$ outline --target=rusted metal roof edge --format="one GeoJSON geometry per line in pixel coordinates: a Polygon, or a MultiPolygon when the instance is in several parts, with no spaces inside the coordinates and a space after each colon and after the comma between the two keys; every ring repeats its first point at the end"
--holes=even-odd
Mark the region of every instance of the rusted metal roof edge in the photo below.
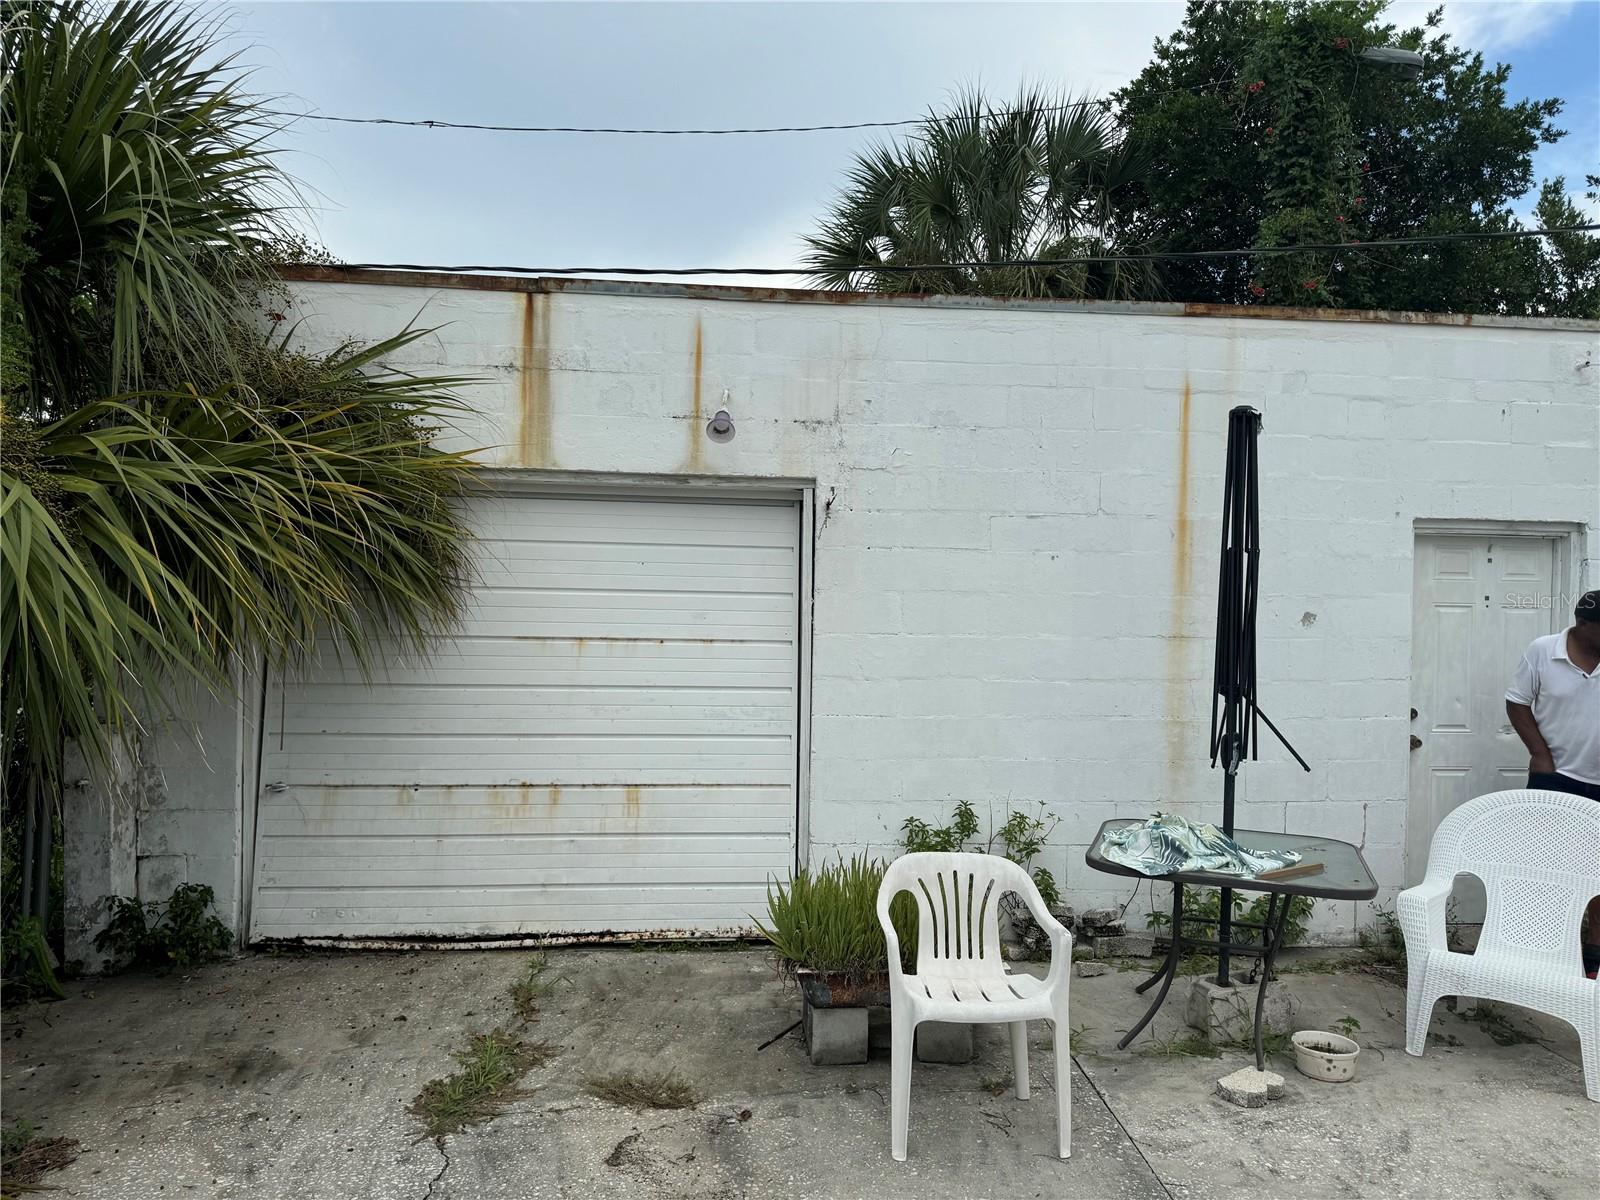
{"type": "Polygon", "coordinates": [[[320,265],[289,265],[278,268],[279,276],[288,281],[546,294],[562,293],[767,303],[791,303],[955,309],[1006,310],[1171,317],[1199,317],[1565,331],[1600,333],[1600,321],[1566,317],[1532,317],[1403,311],[1247,306],[1184,302],[1042,299],[926,294],[912,295],[572,277],[525,276],[400,270],[359,269],[320,265]]]}

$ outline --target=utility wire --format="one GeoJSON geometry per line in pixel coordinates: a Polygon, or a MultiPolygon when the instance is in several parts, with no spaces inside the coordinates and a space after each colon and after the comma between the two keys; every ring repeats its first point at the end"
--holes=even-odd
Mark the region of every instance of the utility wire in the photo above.
{"type": "MultiPolygon", "coordinates": [[[[913,264],[862,263],[848,269],[865,273],[903,274],[960,270],[1066,267],[1074,265],[1268,256],[1307,253],[1325,253],[1542,237],[1600,231],[1600,222],[1565,227],[1467,232],[1336,243],[1314,243],[1234,249],[1140,252],[1062,257],[913,264]]],[[[347,270],[398,270],[536,275],[548,276],[601,274],[647,276],[685,276],[733,274],[769,276],[815,273],[815,268],[800,266],[629,267],[617,266],[545,267],[476,264],[366,263],[341,264],[347,270]]]]}
{"type": "MultiPolygon", "coordinates": [[[[652,128],[553,126],[526,126],[427,119],[407,119],[384,117],[358,117],[261,109],[267,115],[335,123],[379,125],[537,134],[588,134],[611,135],[690,136],[754,135],[888,128],[923,125],[943,118],[935,114],[903,119],[830,124],[724,128],[652,128]]],[[[1060,112],[1102,105],[1102,99],[1085,99],[1061,104],[1027,109],[1001,110],[983,114],[990,118],[1036,113],[1060,112]]],[[[1202,90],[1236,81],[1233,77],[1153,94],[1152,98],[1202,90]]]]}

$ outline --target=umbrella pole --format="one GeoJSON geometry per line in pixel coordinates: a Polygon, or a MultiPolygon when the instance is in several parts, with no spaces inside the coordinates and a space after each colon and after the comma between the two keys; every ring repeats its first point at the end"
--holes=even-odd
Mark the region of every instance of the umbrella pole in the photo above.
{"type": "MultiPolygon", "coordinates": [[[[1238,758],[1237,734],[1230,729],[1223,738],[1223,748],[1225,767],[1223,801],[1223,832],[1229,837],[1233,837],[1235,798],[1238,758]]],[[[1233,890],[1224,886],[1220,893],[1218,931],[1218,969],[1215,982],[1220,986],[1229,986],[1229,947],[1231,940],[1231,917],[1233,898],[1233,890]]],[[[1231,727],[1233,711],[1231,706],[1227,713],[1231,727]]]]}

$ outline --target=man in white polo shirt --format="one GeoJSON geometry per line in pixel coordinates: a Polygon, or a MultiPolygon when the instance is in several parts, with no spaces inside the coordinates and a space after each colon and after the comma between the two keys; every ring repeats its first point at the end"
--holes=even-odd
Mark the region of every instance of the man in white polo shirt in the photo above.
{"type": "MultiPolygon", "coordinates": [[[[1561,632],[1535,639],[1522,657],[1505,697],[1510,723],[1530,752],[1528,788],[1578,794],[1600,803],[1600,589],[1581,595],[1574,610],[1574,624],[1561,632]]],[[[1600,897],[1588,903],[1588,929],[1583,943],[1584,969],[1591,979],[1600,971],[1600,897]]]]}

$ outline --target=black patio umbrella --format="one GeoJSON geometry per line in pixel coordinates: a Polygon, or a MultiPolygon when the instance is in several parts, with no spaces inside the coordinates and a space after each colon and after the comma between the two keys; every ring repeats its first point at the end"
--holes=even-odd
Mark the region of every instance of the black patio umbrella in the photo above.
{"type": "MultiPolygon", "coordinates": [[[[1258,720],[1264,723],[1307,772],[1309,765],[1259,708],[1256,697],[1256,626],[1260,551],[1259,540],[1259,471],[1256,445],[1262,417],[1256,409],[1242,405],[1230,410],[1226,454],[1210,747],[1211,765],[1224,767],[1223,833],[1233,837],[1236,779],[1242,761],[1258,757],[1258,720]]],[[[1220,945],[1217,983],[1227,985],[1233,890],[1223,888],[1217,933],[1220,945]]]]}

